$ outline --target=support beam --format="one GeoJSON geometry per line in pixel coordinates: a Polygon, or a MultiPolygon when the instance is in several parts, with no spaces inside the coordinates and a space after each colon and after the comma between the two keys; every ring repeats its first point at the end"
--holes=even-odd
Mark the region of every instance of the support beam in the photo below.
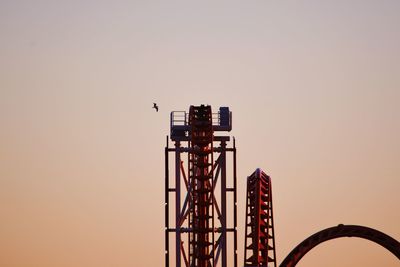
{"type": "Polygon", "coordinates": [[[180,212],[181,208],[181,197],[180,199],[181,193],[180,187],[181,179],[181,159],[180,154],[178,150],[180,146],[180,142],[176,140],[175,145],[177,149],[175,153],[175,205],[176,215],[175,219],[176,237],[176,267],[181,267],[181,230],[180,232],[181,226],[180,212]]]}

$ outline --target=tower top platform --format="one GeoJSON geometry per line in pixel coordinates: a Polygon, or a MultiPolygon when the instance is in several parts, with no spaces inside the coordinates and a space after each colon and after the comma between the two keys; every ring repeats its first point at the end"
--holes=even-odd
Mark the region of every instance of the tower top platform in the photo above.
{"type": "MultiPolygon", "coordinates": [[[[191,127],[189,123],[189,112],[183,111],[172,111],[170,115],[170,136],[172,141],[190,141],[190,131],[191,127]]],[[[212,126],[214,132],[221,131],[230,132],[232,128],[232,113],[229,109],[229,107],[220,107],[218,112],[212,114],[212,126]]],[[[229,136],[214,136],[214,141],[223,140],[229,141],[229,136]]]]}

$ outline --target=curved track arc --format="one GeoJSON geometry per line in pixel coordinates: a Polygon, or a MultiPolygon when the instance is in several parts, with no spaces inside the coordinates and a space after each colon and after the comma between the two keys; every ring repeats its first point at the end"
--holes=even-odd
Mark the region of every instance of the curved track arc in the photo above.
{"type": "Polygon", "coordinates": [[[357,237],[369,240],[378,244],[382,246],[388,250],[393,254],[400,260],[400,243],[393,238],[377,230],[368,227],[356,225],[344,225],[340,224],[340,225],[322,230],[314,234],[307,238],[294,248],[283,261],[280,265],[280,267],[291,267],[296,265],[301,259],[305,255],[313,248],[322,243],[326,241],[338,238],[345,237],[357,237]]]}

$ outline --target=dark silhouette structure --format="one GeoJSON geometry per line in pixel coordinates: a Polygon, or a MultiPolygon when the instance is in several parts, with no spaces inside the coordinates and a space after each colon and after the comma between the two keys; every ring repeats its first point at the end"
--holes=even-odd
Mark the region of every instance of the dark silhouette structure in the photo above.
{"type": "MultiPolygon", "coordinates": [[[[227,107],[220,107],[218,113],[213,113],[210,106],[203,105],[199,106],[190,106],[189,112],[183,111],[172,111],[170,118],[170,138],[175,147],[169,147],[170,141],[168,135],[165,150],[165,266],[170,267],[171,249],[174,254],[174,267],[237,267],[237,199],[236,146],[234,137],[232,147],[228,147],[230,136],[215,134],[219,132],[229,132],[232,128],[232,114],[227,107]],[[228,167],[228,156],[231,152],[232,159],[230,172],[228,167]],[[174,247],[170,249],[170,235],[174,236],[174,247]],[[169,159],[171,152],[174,156],[174,162],[169,159]],[[170,180],[170,168],[174,170],[170,180]]],[[[271,178],[259,168],[247,178],[245,239],[244,252],[244,267],[258,267],[277,266],[273,213],[271,178]]],[[[306,253],[319,244],[328,240],[343,237],[357,237],[366,239],[379,244],[387,249],[400,259],[400,243],[386,234],[367,227],[355,225],[339,225],[321,231],[304,240],[284,259],[280,267],[294,267],[306,253]]],[[[158,107],[155,102],[153,107],[158,111],[158,107]]]]}
{"type": "Polygon", "coordinates": [[[225,267],[237,267],[237,218],[236,167],[236,154],[235,141],[232,147],[226,147],[231,137],[223,135],[216,135],[217,132],[230,132],[232,117],[228,107],[221,107],[217,113],[213,113],[210,106],[200,105],[202,106],[191,106],[188,113],[184,111],[175,111],[171,113],[171,130],[170,137],[175,146],[170,149],[168,137],[165,153],[165,267],[170,265],[170,234],[175,237],[175,266],[208,267],[220,266],[225,267]],[[169,153],[174,153],[175,161],[171,165],[174,170],[174,178],[170,180],[169,167],[169,153]],[[227,167],[228,153],[232,153],[231,171],[227,167]],[[169,213],[174,215],[175,225],[171,228],[169,213]],[[228,234],[234,244],[228,250],[228,234]],[[170,207],[170,197],[173,201],[170,207]]]}
{"type": "Polygon", "coordinates": [[[276,258],[273,217],[272,192],[271,180],[269,176],[264,173],[261,169],[257,169],[254,173],[247,178],[247,191],[246,214],[245,246],[244,259],[244,266],[276,266],[276,258]]]}
{"type": "Polygon", "coordinates": [[[289,254],[283,261],[280,266],[283,267],[290,267],[295,266],[306,253],[316,246],[326,241],[333,239],[344,237],[357,237],[369,240],[378,244],[382,246],[391,252],[400,260],[400,243],[391,237],[377,230],[363,226],[353,225],[343,225],[341,224],[337,226],[325,229],[309,237],[302,242],[292,250],[289,254]]]}

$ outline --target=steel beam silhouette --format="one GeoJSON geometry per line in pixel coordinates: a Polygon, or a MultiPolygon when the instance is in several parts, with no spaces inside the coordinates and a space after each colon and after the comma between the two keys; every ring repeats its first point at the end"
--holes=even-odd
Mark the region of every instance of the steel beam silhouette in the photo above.
{"type": "Polygon", "coordinates": [[[334,227],[328,228],[314,234],[306,239],[293,249],[280,265],[280,267],[291,267],[296,265],[304,255],[308,253],[311,249],[320,244],[326,241],[333,239],[344,237],[357,237],[369,240],[378,244],[382,246],[391,252],[400,260],[400,243],[396,240],[389,236],[377,230],[368,227],[356,225],[344,225],[340,224],[340,225],[334,227]]]}

